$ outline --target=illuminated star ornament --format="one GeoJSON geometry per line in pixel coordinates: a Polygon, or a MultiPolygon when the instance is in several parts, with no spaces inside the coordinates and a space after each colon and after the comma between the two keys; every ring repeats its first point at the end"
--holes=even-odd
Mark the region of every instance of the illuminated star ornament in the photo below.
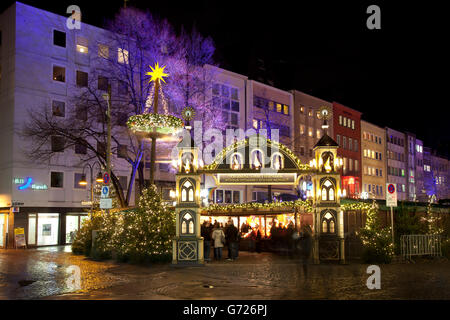
{"type": "Polygon", "coordinates": [[[166,66],[164,66],[161,68],[160,68],[158,63],[156,63],[154,69],[152,66],[148,66],[150,67],[152,71],[147,72],[146,75],[150,75],[151,77],[152,78],[148,81],[150,82],[153,81],[157,82],[158,80],[162,80],[165,84],[165,81],[163,77],[166,77],[170,74],[164,73],[164,70],[166,66]]]}

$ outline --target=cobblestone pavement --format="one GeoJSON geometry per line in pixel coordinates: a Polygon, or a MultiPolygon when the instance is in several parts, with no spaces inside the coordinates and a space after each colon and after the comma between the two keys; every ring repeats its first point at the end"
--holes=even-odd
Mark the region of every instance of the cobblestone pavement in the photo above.
{"type": "Polygon", "coordinates": [[[414,263],[395,263],[388,265],[381,265],[381,290],[370,290],[366,287],[367,273],[367,265],[354,262],[344,265],[331,264],[309,265],[306,278],[301,264],[297,260],[268,253],[253,253],[241,252],[238,260],[208,263],[203,267],[176,268],[168,264],[147,266],[141,266],[111,262],[96,262],[82,256],[71,255],[69,247],[54,247],[34,250],[0,250],[0,299],[203,299],[450,299],[450,261],[445,259],[431,260],[421,260],[414,263]],[[67,270],[70,265],[80,266],[81,276],[81,290],[73,291],[66,284],[68,275],[67,270]]]}

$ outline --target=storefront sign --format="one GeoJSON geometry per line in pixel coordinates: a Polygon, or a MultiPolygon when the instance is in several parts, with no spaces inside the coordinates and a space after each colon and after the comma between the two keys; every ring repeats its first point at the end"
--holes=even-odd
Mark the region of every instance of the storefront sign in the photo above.
{"type": "Polygon", "coordinates": [[[278,185],[295,184],[297,176],[297,174],[295,173],[241,173],[237,174],[233,173],[228,174],[218,174],[217,177],[218,184],[223,185],[245,185],[249,184],[256,185],[278,185]]]}
{"type": "Polygon", "coordinates": [[[15,240],[15,244],[16,248],[21,247],[26,247],[25,234],[24,228],[15,228],[14,231],[15,240]]]}
{"type": "Polygon", "coordinates": [[[41,184],[33,183],[33,178],[29,177],[25,178],[14,178],[13,180],[14,184],[19,184],[18,189],[21,190],[30,189],[30,188],[34,190],[47,190],[48,188],[49,187],[45,184],[41,184]]]}

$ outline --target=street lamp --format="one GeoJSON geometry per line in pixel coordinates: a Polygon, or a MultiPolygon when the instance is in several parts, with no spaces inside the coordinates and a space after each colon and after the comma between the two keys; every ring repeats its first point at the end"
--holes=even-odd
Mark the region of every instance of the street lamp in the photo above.
{"type": "Polygon", "coordinates": [[[84,186],[88,185],[87,184],[86,176],[84,172],[86,167],[89,167],[90,171],[90,184],[91,204],[91,213],[93,210],[93,203],[94,199],[93,188],[93,170],[96,164],[99,166],[99,171],[96,178],[96,182],[100,182],[99,183],[103,181],[101,172],[102,168],[101,164],[97,161],[95,161],[92,165],[88,163],[84,164],[82,178],[79,182],[79,185],[84,186]]]}

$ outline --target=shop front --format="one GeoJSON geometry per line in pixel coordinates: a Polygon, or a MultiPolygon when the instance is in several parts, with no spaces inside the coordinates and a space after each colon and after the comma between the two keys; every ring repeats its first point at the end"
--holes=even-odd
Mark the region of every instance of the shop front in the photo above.
{"type": "Polygon", "coordinates": [[[71,208],[31,208],[21,207],[19,212],[15,212],[13,222],[15,228],[24,228],[27,247],[47,246],[71,244],[73,241],[76,233],[80,228],[83,222],[88,216],[87,212],[70,212],[71,208]]]}
{"type": "Polygon", "coordinates": [[[8,224],[7,223],[8,212],[1,212],[0,210],[0,248],[5,248],[6,244],[6,237],[8,224]]]}

